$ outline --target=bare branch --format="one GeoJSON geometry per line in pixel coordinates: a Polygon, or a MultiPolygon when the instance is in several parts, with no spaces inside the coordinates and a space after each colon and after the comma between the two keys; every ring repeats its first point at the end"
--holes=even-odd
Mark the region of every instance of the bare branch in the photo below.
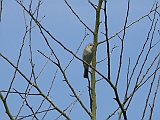
{"type": "Polygon", "coordinates": [[[75,12],[72,8],[67,1],[68,0],[64,0],[64,1],[73,13],[84,26],[93,34],[95,33],[85,24],[75,12]]]}
{"type": "Polygon", "coordinates": [[[107,19],[107,0],[105,0],[104,5],[104,10],[105,24],[105,33],[107,48],[107,52],[106,50],[107,54],[108,62],[107,64],[108,68],[108,77],[109,81],[110,79],[111,75],[110,77],[111,71],[110,73],[111,69],[110,58],[110,45],[108,39],[108,27],[107,23],[108,25],[107,21],[108,17],[107,19]]]}
{"type": "MultiPolygon", "coordinates": [[[[151,94],[151,92],[153,88],[153,84],[155,80],[156,74],[156,73],[155,71],[153,78],[151,82],[150,87],[147,98],[146,97],[146,101],[144,109],[141,120],[143,120],[145,115],[148,104],[149,99],[151,94]]],[[[150,119],[148,120],[151,120],[151,118],[153,110],[154,105],[153,106],[151,109],[150,115],[150,119]]],[[[157,90],[159,85],[159,80],[158,79],[157,90]]],[[[159,64],[157,64],[157,69],[159,65],[159,64]]],[[[160,59],[159,58],[159,62],[160,64],[160,59]]],[[[154,102],[152,103],[154,104],[154,102]]]]}
{"type": "MultiPolygon", "coordinates": [[[[157,7],[151,10],[145,15],[143,16],[131,23],[127,26],[126,26],[125,30],[126,29],[138,22],[146,17],[148,17],[151,13],[156,11],[160,6],[155,6],[157,7]]],[[[121,29],[121,30],[115,33],[115,34],[108,38],[108,40],[112,39],[113,38],[124,30],[124,28],[121,29]]],[[[102,41],[97,44],[101,44],[107,41],[105,40],[102,41]]]]}
{"type": "MultiPolygon", "coordinates": [[[[77,54],[82,44],[86,38],[86,37],[90,34],[86,33],[86,29],[85,27],[85,32],[84,37],[77,49],[75,53],[75,56],[77,54]]],[[[73,55],[73,57],[68,64],[64,70],[65,73],[66,70],[74,59],[75,57],[73,55]]]]}
{"type": "Polygon", "coordinates": [[[69,82],[65,74],[65,73],[61,67],[60,64],[55,63],[55,62],[43,53],[42,52],[38,50],[38,52],[42,54],[42,55],[48,59],[53,63],[58,66],[63,75],[64,79],[64,80],[67,84],[73,93],[74,95],[75,96],[82,107],[83,109],[84,107],[84,109],[88,114],[91,118],[92,115],[91,114],[84,105],[77,95],[75,91],[69,82]]]}
{"type": "Polygon", "coordinates": [[[92,0],[88,0],[88,1],[92,7],[96,10],[97,9],[96,6],[97,5],[95,5],[90,1],[92,0]]]}
{"type": "Polygon", "coordinates": [[[154,96],[151,107],[150,112],[149,120],[153,119],[152,118],[153,111],[154,107],[157,94],[160,82],[160,74],[158,80],[158,81],[154,95],[154,96]]]}
{"type": "MultiPolygon", "coordinates": [[[[123,28],[124,31],[123,36],[121,42],[121,49],[119,59],[119,66],[117,76],[116,82],[115,86],[119,85],[118,84],[119,79],[121,70],[122,62],[123,53],[124,45],[124,40],[126,32],[126,28],[128,20],[129,13],[130,7],[130,0],[128,0],[127,10],[126,17],[124,25],[124,30],[123,28]]],[[[124,119],[125,119],[125,118],[124,117],[124,119]]],[[[126,119],[127,119],[127,118],[126,117],[126,119]]]]}
{"type": "Polygon", "coordinates": [[[34,86],[41,95],[43,97],[50,103],[51,103],[54,108],[66,118],[69,120],[71,119],[64,113],[62,113],[64,112],[60,110],[45,94],[44,95],[37,85],[32,83],[19,69],[7,58],[2,54],[0,52],[0,56],[6,60],[12,67],[16,69],[23,78],[31,85],[33,85],[33,88],[34,86]]]}
{"type": "Polygon", "coordinates": [[[11,113],[10,112],[10,111],[7,104],[6,100],[1,93],[0,91],[0,97],[3,103],[7,114],[11,120],[15,120],[14,119],[11,113]]]}

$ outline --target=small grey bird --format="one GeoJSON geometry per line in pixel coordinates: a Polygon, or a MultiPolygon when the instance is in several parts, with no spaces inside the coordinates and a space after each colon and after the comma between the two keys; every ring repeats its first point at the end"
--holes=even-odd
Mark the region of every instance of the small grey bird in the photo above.
{"type": "MultiPolygon", "coordinates": [[[[83,52],[83,53],[82,57],[84,61],[86,61],[89,65],[91,63],[93,56],[93,48],[94,44],[90,43],[85,47],[85,48],[83,52]]],[[[83,74],[84,78],[88,78],[88,72],[89,66],[87,64],[83,63],[84,69],[84,76],[83,74]]]]}

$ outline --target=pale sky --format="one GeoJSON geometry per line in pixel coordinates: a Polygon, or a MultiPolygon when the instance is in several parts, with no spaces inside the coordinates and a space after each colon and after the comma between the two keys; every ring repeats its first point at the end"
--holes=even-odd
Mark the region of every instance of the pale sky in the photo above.
{"type": "MultiPolygon", "coordinates": [[[[57,39],[61,42],[69,49],[75,53],[77,49],[84,37],[85,28],[70,10],[63,0],[43,0],[39,13],[39,20],[43,17],[41,24],[57,39]]],[[[0,52],[16,65],[25,31],[24,18],[21,6],[15,1],[3,1],[3,6],[0,27],[0,52]]],[[[133,25],[128,29],[126,29],[126,33],[124,45],[124,51],[121,74],[118,86],[118,90],[121,102],[123,101],[126,88],[126,81],[128,61],[129,56],[131,60],[129,76],[130,75],[138,56],[147,37],[147,35],[151,26],[151,22],[148,17],[147,17],[133,25]]],[[[54,103],[62,110],[66,109],[76,98],[69,96],[73,94],[65,82],[60,70],[52,63],[49,61],[45,68],[37,80],[38,85],[44,94],[47,94],[56,71],[58,69],[58,70],[54,84],[49,96],[54,103]]],[[[96,83],[97,99],[97,120],[105,120],[118,106],[116,102],[113,98],[115,97],[113,90],[105,80],[102,80],[96,83]]],[[[83,79],[83,67],[82,62],[75,58],[66,71],[67,77],[70,83],[76,92],[77,94],[82,93],[80,98],[86,107],[90,110],[89,106],[88,85],[87,79],[83,79]]],[[[108,33],[110,37],[123,28],[127,9],[127,0],[108,0],[108,6],[107,10],[108,18],[108,33]]],[[[39,27],[32,28],[32,42],[33,62],[35,65],[35,75],[37,76],[47,59],[36,51],[39,50],[49,56],[51,52],[47,45],[38,28],[39,27]]],[[[137,120],[141,119],[147,95],[148,95],[150,84],[152,79],[150,79],[135,95],[131,104],[127,112],[128,120],[137,120]]],[[[95,12],[92,6],[88,2],[87,0],[82,0],[76,1],[68,0],[68,2],[87,26],[93,30],[95,25],[95,12]]],[[[147,14],[152,7],[154,0],[131,0],[128,21],[127,25],[147,14]]],[[[1,57],[0,58],[0,90],[8,90],[9,85],[13,77],[14,72],[14,68],[1,57]]],[[[120,47],[115,48],[111,55],[111,81],[115,82],[116,80],[119,62],[119,58],[121,47],[121,41],[117,36],[110,40],[110,51],[115,45],[120,47]]],[[[29,43],[29,32],[25,39],[21,60],[19,64],[19,69],[30,79],[31,67],[29,59],[30,58],[29,43]]],[[[66,51],[46,34],[45,34],[51,46],[61,62],[63,69],[66,67],[73,56],[66,51]]],[[[10,94],[7,100],[8,105],[12,115],[16,115],[23,101],[18,94],[10,94]]],[[[76,103],[70,115],[71,120],[86,120],[90,119],[89,117],[79,103],[76,103]]],[[[27,83],[23,77],[18,73],[17,74],[11,90],[14,91],[13,88],[20,92],[25,92],[27,85],[27,83]]],[[[150,53],[141,75],[140,78],[142,78],[153,60],[159,52],[159,43],[150,53]]],[[[141,64],[145,58],[149,45],[149,43],[147,43],[144,54],[142,56],[136,69],[129,92],[131,92],[140,70],[141,64]]],[[[89,43],[93,43],[93,38],[92,33],[88,30],[86,30],[89,35],[85,39],[77,54],[77,56],[81,58],[84,47],[89,43]]],[[[107,56],[106,49],[106,43],[105,43],[98,46],[97,55],[97,62],[103,59],[107,56]]],[[[27,99],[35,111],[37,110],[43,98],[39,96],[35,97],[31,96],[27,99]]],[[[160,94],[158,90],[153,116],[153,120],[157,120],[159,117],[160,105],[158,102],[160,99],[160,94]]],[[[106,37],[100,32],[105,32],[103,23],[104,21],[104,15],[102,11],[101,16],[102,22],[100,26],[98,41],[103,41],[106,37]]],[[[107,61],[97,64],[97,68],[103,75],[107,76],[107,61]]],[[[46,116],[45,120],[56,119],[59,115],[59,113],[55,111],[50,111],[46,116]]],[[[160,27],[160,23],[158,20],[152,44],[154,44],[160,39],[160,35],[158,34],[158,30],[160,27]]],[[[0,109],[1,119],[5,120],[9,119],[4,109],[3,103],[0,100],[0,109]]],[[[157,83],[159,71],[158,70],[153,89],[152,94],[148,104],[152,104],[153,98],[157,83]]],[[[25,106],[19,116],[31,114],[29,108],[25,106]]],[[[147,77],[152,74],[156,67],[158,60],[158,58],[149,72],[147,77]]],[[[40,111],[48,108],[49,106],[48,102],[45,102],[40,111]]],[[[29,14],[25,13],[28,27],[30,22],[29,14]]],[[[150,109],[148,105],[145,119],[148,119],[150,109]]],[[[33,11],[38,3],[33,0],[33,11]]],[[[30,93],[38,93],[38,91],[32,88],[30,93]]],[[[117,119],[117,113],[109,120],[113,120],[117,119]]],[[[29,4],[25,0],[25,5],[28,9],[29,4]]],[[[97,0],[90,0],[95,4],[97,4],[97,0]]],[[[38,117],[41,118],[45,114],[39,114],[38,117]]],[[[149,17],[153,20],[153,12],[149,17]]],[[[96,75],[97,80],[101,78],[99,75],[96,75]]],[[[60,116],[59,120],[64,120],[64,118],[60,116]]],[[[52,55],[52,59],[56,62],[56,60],[52,55]]],[[[160,18],[157,13],[156,19],[160,18]]],[[[152,33],[150,34],[149,39],[150,41],[152,33]]],[[[24,120],[29,120],[32,118],[27,118],[24,120]]],[[[123,33],[118,34],[122,37],[123,33]]],[[[31,25],[35,25],[34,21],[31,25]]],[[[159,8],[157,12],[160,12],[159,8]]],[[[69,111],[65,112],[68,114],[69,111]]]]}

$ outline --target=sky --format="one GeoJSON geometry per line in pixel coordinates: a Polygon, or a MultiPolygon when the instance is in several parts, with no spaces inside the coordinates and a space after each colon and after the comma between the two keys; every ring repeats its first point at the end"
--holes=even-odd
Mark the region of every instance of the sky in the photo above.
{"type": "MultiPolygon", "coordinates": [[[[43,0],[39,12],[39,20],[42,19],[41,24],[58,40],[66,47],[75,53],[78,47],[81,43],[85,35],[85,27],[70,10],[63,0],[43,0]]],[[[2,5],[2,10],[0,26],[0,52],[16,65],[25,32],[25,23],[23,14],[23,10],[19,4],[15,0],[11,1],[5,0],[2,5]]],[[[122,66],[118,88],[120,100],[123,101],[126,88],[126,81],[128,62],[130,57],[130,75],[138,56],[147,37],[147,35],[151,26],[150,18],[146,17],[127,29],[124,41],[124,48],[122,66]]],[[[51,62],[48,62],[44,69],[37,80],[37,84],[44,94],[48,94],[47,93],[57,70],[57,73],[49,97],[56,105],[58,107],[62,110],[66,109],[76,99],[70,95],[74,95],[66,83],[58,67],[51,62]]],[[[118,106],[116,102],[113,98],[115,97],[113,90],[105,80],[102,80],[96,83],[97,111],[97,120],[105,120],[118,106]]],[[[88,83],[86,79],[83,78],[83,67],[82,62],[75,58],[74,59],[66,71],[67,78],[78,95],[81,94],[80,98],[86,107],[89,109],[88,83]]],[[[107,4],[108,26],[108,36],[110,37],[123,28],[127,9],[127,0],[108,0],[107,4]]],[[[45,57],[40,54],[37,50],[42,51],[45,55],[50,56],[51,52],[46,43],[37,26],[32,29],[31,38],[32,51],[35,74],[37,76],[43,67],[47,60],[45,57]]],[[[141,119],[152,78],[148,82],[137,91],[129,108],[127,114],[129,120],[141,119]]],[[[95,22],[95,11],[92,6],[88,2],[88,0],[81,0],[77,1],[67,0],[70,5],[88,27],[94,30],[95,22]]],[[[127,25],[147,14],[153,6],[154,0],[131,0],[128,21],[127,25]]],[[[0,90],[8,90],[9,86],[14,74],[15,69],[6,61],[0,56],[0,90]]],[[[111,54],[111,80],[115,84],[119,63],[119,58],[121,47],[121,40],[116,36],[110,40],[110,51],[115,45],[119,47],[116,47],[111,54]]],[[[19,66],[19,69],[30,79],[31,70],[29,44],[30,37],[28,32],[25,39],[19,66]]],[[[63,69],[66,67],[73,56],[65,50],[57,43],[46,34],[45,34],[50,44],[60,61],[63,69]]],[[[8,94],[7,102],[12,115],[16,115],[23,101],[21,97],[17,94],[8,94]]],[[[73,120],[89,119],[89,117],[77,101],[69,117],[73,120]]],[[[11,91],[15,89],[20,92],[25,92],[27,85],[28,85],[25,79],[17,72],[11,91]]],[[[151,51],[148,57],[140,78],[142,78],[156,55],[160,52],[159,48],[160,44],[157,44],[151,51]]],[[[138,65],[135,71],[129,92],[133,91],[133,87],[139,73],[140,68],[149,47],[149,42],[147,44],[138,65]]],[[[27,100],[32,108],[36,111],[43,100],[42,96],[29,96],[27,100]]],[[[77,54],[81,59],[83,50],[87,44],[93,42],[93,34],[88,30],[86,30],[87,36],[82,44],[77,54]]],[[[97,62],[105,58],[107,54],[106,51],[106,43],[98,45],[97,52],[97,62]]],[[[158,89],[153,116],[153,120],[160,118],[159,112],[160,110],[160,105],[158,102],[160,99],[160,94],[158,89]]],[[[100,21],[102,21],[100,25],[98,40],[99,42],[105,40],[105,36],[100,32],[105,32],[104,24],[104,15],[102,11],[101,14],[100,21]]],[[[98,66],[95,68],[107,77],[107,62],[106,60],[96,65],[98,66]]],[[[56,119],[59,115],[59,113],[55,111],[49,111],[44,120],[56,119]]],[[[157,83],[160,70],[158,70],[149,101],[150,105],[152,102],[157,83]]],[[[153,45],[160,39],[160,35],[157,30],[160,29],[160,23],[158,20],[153,40],[153,45]]],[[[5,112],[2,101],[0,101],[0,109],[1,119],[5,120],[10,119],[5,112]]],[[[26,106],[24,106],[20,114],[20,116],[31,114],[30,109],[26,106]]],[[[145,78],[152,74],[155,69],[158,62],[158,58],[145,78]]],[[[43,110],[48,108],[50,104],[46,100],[40,110],[43,110]]],[[[30,22],[30,16],[25,12],[27,26],[29,26],[30,22]]],[[[148,105],[147,108],[145,119],[148,119],[150,109],[148,105]]],[[[33,0],[32,10],[34,10],[37,4],[37,1],[33,0]]],[[[31,88],[31,93],[39,93],[35,88],[31,88]]],[[[24,1],[25,6],[29,9],[29,1],[24,1]]],[[[117,113],[109,120],[113,120],[117,119],[117,113]]],[[[44,114],[39,114],[37,118],[42,118],[44,114]]],[[[95,4],[97,4],[97,0],[90,0],[95,4]]],[[[97,80],[101,78],[97,73],[96,78],[97,80]]],[[[153,20],[153,12],[149,17],[153,20]]],[[[51,58],[57,63],[56,59],[52,56],[51,58]]],[[[122,38],[123,32],[118,35],[122,38]]],[[[59,120],[64,120],[64,117],[60,117],[59,120]]],[[[156,13],[156,19],[160,18],[156,13]]],[[[32,118],[27,118],[24,120],[29,120],[32,118]]],[[[33,27],[35,24],[33,21],[32,23],[33,27]]],[[[151,34],[148,39],[151,40],[151,34]]],[[[3,92],[4,97],[7,94],[3,92]]],[[[70,110],[67,110],[67,115],[70,110]]]]}

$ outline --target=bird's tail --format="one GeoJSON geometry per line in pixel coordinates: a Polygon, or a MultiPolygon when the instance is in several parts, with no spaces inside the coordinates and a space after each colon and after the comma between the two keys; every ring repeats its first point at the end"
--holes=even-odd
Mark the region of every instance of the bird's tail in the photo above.
{"type": "Polygon", "coordinates": [[[88,78],[88,69],[86,67],[84,70],[84,76],[83,74],[84,78],[88,78]]]}

